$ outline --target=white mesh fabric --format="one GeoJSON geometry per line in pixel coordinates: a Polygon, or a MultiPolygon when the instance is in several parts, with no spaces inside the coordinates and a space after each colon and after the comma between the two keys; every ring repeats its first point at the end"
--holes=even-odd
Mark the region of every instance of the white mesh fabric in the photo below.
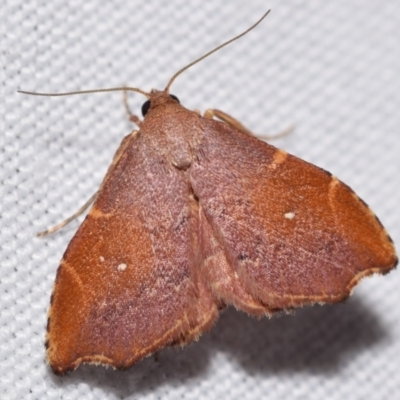
{"type": "MultiPolygon", "coordinates": [[[[246,29],[270,7],[271,14],[255,31],[181,75],[171,89],[189,109],[219,108],[231,114],[257,133],[273,133],[295,123],[295,132],[273,144],[328,170],[350,185],[375,211],[395,241],[400,244],[400,111],[400,2],[373,0],[212,1],[72,1],[4,0],[0,6],[2,82],[0,150],[1,209],[0,268],[0,399],[9,399],[291,399],[400,399],[400,276],[398,271],[363,281],[344,305],[304,308],[292,316],[257,321],[229,308],[209,333],[185,349],[164,349],[156,362],[152,356],[125,372],[85,366],[63,378],[55,377],[45,363],[44,339],[48,304],[58,263],[80,221],[45,239],[35,238],[35,233],[69,216],[95,192],[121,139],[132,129],[124,110],[121,93],[50,98],[32,97],[15,93],[17,89],[55,92],[128,85],[144,89],[163,88],[174,72],[208,50],[246,29]]],[[[131,109],[139,114],[144,98],[136,93],[130,97],[131,109]]]]}

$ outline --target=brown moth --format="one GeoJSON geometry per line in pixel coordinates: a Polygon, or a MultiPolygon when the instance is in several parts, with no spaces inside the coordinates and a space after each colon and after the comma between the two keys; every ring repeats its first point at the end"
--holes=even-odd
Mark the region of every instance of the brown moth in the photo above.
{"type": "Polygon", "coordinates": [[[256,138],[237,121],[219,110],[209,110],[203,116],[182,106],[169,92],[172,82],[185,69],[254,28],[266,15],[247,31],[195,61],[174,75],[164,90],[147,93],[135,88],[124,88],[144,94],[148,99],[143,108],[144,120],[132,117],[141,128],[124,138],[103,181],[90,211],[66,250],[57,274],[49,313],[46,344],[48,361],[56,374],[62,374],[85,363],[125,368],[167,345],[188,343],[196,339],[215,322],[221,309],[229,305],[257,317],[316,303],[335,303],[346,299],[361,278],[376,273],[384,274],[394,268],[398,261],[393,243],[378,219],[363,201],[347,186],[329,173],[256,138]]]}

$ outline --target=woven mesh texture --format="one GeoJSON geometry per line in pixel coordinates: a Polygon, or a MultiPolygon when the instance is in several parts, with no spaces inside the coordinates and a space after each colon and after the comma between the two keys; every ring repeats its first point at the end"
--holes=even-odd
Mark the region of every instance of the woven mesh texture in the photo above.
{"type": "MultiPolygon", "coordinates": [[[[184,349],[163,349],[157,362],[152,356],[124,373],[86,365],[63,378],[55,377],[45,363],[44,339],[48,304],[59,260],[80,222],[76,220],[60,232],[45,238],[35,238],[35,233],[57,223],[74,212],[96,191],[121,139],[133,129],[124,110],[121,93],[99,94],[53,98],[33,97],[15,93],[17,89],[54,92],[128,85],[144,89],[163,88],[174,72],[197,57],[252,25],[269,7],[273,10],[262,25],[245,37],[187,71],[174,83],[172,91],[188,109],[218,108],[232,114],[257,133],[273,133],[295,123],[296,132],[272,144],[329,170],[353,188],[375,211],[396,243],[400,243],[400,1],[379,0],[205,1],[154,1],[2,0],[0,7],[1,50],[0,235],[0,399],[9,399],[325,399],[400,399],[400,272],[364,280],[346,304],[300,309],[294,316],[257,320],[231,309],[226,310],[210,332],[184,349]]],[[[131,94],[130,107],[139,114],[143,96],[131,94]]]]}

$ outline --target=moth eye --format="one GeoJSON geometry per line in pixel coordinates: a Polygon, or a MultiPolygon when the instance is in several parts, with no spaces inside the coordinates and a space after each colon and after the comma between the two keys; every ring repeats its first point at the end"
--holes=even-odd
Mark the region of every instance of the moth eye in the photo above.
{"type": "Polygon", "coordinates": [[[145,117],[145,116],[149,110],[150,108],[151,103],[150,100],[147,100],[142,106],[141,110],[142,112],[143,117],[145,117]]]}
{"type": "Polygon", "coordinates": [[[179,104],[180,102],[179,100],[178,97],[174,96],[176,95],[170,94],[170,97],[177,101],[179,104]]]}

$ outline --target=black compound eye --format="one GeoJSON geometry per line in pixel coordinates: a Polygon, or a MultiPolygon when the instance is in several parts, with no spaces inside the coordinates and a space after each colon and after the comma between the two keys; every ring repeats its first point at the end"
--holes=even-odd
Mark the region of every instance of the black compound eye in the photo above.
{"type": "Polygon", "coordinates": [[[179,100],[175,95],[171,94],[170,94],[170,97],[175,100],[179,103],[181,102],[179,100]]]}
{"type": "Polygon", "coordinates": [[[150,100],[148,100],[144,103],[143,104],[141,109],[143,117],[145,117],[145,116],[149,110],[150,108],[151,103],[150,100]]]}

